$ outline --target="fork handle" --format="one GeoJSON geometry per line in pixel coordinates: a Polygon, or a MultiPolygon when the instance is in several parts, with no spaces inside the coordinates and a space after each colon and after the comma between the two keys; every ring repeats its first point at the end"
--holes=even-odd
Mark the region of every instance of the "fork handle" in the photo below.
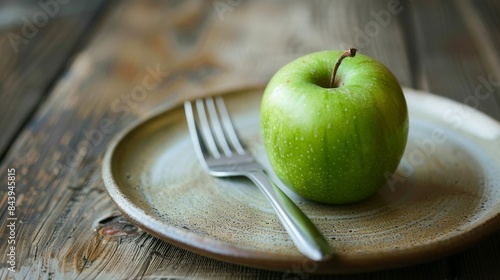
{"type": "Polygon", "coordinates": [[[333,251],[324,237],[313,223],[291,199],[279,188],[273,184],[264,172],[260,171],[251,171],[245,175],[254,182],[263,192],[275,210],[281,222],[291,237],[297,247],[302,254],[311,259],[317,261],[321,261],[329,259],[332,255],[333,251]]]}

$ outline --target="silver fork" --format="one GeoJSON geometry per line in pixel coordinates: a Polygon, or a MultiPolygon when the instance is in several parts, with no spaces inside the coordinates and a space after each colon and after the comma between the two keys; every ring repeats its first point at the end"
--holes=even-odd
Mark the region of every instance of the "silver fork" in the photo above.
{"type": "Polygon", "coordinates": [[[251,154],[247,152],[239,140],[227,111],[222,97],[218,96],[214,99],[210,97],[204,100],[200,99],[195,101],[196,115],[191,101],[185,101],[184,106],[189,130],[197,156],[204,169],[212,176],[219,177],[246,176],[258,186],[272,205],[278,215],[279,219],[301,253],[312,260],[319,261],[330,259],[333,251],[326,240],[309,218],[301,211],[289,197],[270,181],[264,172],[263,168],[254,158],[251,154]]]}

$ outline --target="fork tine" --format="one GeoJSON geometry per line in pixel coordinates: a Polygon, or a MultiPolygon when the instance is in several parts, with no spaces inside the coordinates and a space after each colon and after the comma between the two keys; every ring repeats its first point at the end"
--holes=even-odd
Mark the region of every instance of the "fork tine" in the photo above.
{"type": "Polygon", "coordinates": [[[214,158],[220,158],[220,154],[216,144],[206,115],[204,103],[202,99],[197,99],[196,101],[196,105],[198,116],[200,123],[202,134],[208,149],[214,158]]]}
{"type": "Polygon", "coordinates": [[[198,128],[195,117],[191,102],[187,100],[184,104],[185,112],[189,131],[197,157],[205,168],[208,169],[204,155],[207,149],[200,135],[201,133],[198,128]]]}
{"type": "Polygon", "coordinates": [[[208,97],[205,99],[205,103],[207,107],[209,114],[210,119],[212,126],[213,131],[216,137],[216,139],[224,153],[228,157],[232,155],[232,152],[229,146],[225,136],[223,130],[217,111],[215,107],[213,98],[212,97],[208,97]]]}
{"type": "Polygon", "coordinates": [[[246,153],[240,142],[233,125],[232,124],[230,117],[228,113],[222,97],[221,96],[217,96],[216,98],[216,102],[222,121],[225,130],[231,142],[238,154],[242,155],[246,153]]]}

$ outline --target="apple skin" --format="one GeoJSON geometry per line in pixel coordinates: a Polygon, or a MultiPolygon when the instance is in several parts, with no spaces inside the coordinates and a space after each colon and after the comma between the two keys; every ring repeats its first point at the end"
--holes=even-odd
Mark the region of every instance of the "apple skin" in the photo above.
{"type": "Polygon", "coordinates": [[[344,51],[322,51],[303,56],[287,64],[274,75],[266,87],[261,104],[261,128],[264,146],[272,167],[279,178],[291,189],[304,198],[319,202],[338,204],[350,203],[362,200],[372,195],[387,182],[387,177],[395,171],[405,150],[409,127],[407,106],[402,89],[396,78],[384,65],[369,57],[359,54],[344,59],[337,71],[335,87],[331,88],[329,84],[331,73],[337,59],[344,51]]]}

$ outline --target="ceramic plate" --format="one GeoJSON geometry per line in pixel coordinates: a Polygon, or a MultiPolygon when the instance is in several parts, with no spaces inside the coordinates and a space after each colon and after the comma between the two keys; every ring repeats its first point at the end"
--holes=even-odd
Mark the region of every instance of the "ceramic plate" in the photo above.
{"type": "MultiPolygon", "coordinates": [[[[298,251],[275,215],[271,206],[255,186],[244,178],[221,179],[208,176],[198,164],[188,132],[183,107],[163,109],[137,123],[116,137],[106,153],[103,165],[103,179],[109,195],[124,215],[146,231],[168,242],[203,255],[230,262],[259,268],[286,271],[294,270],[321,273],[331,272],[338,273],[367,271],[391,268],[433,260],[461,250],[500,228],[500,124],[482,113],[450,100],[427,93],[405,89],[410,117],[410,134],[404,156],[397,171],[377,194],[362,202],[340,206],[325,205],[302,200],[278,183],[298,204],[327,238],[335,251],[334,259],[326,262],[315,263],[304,258],[298,251]]],[[[259,132],[259,110],[263,89],[250,89],[226,93],[224,97],[229,111],[240,134],[251,151],[268,170],[272,178],[276,179],[267,161],[259,132]]]]}

